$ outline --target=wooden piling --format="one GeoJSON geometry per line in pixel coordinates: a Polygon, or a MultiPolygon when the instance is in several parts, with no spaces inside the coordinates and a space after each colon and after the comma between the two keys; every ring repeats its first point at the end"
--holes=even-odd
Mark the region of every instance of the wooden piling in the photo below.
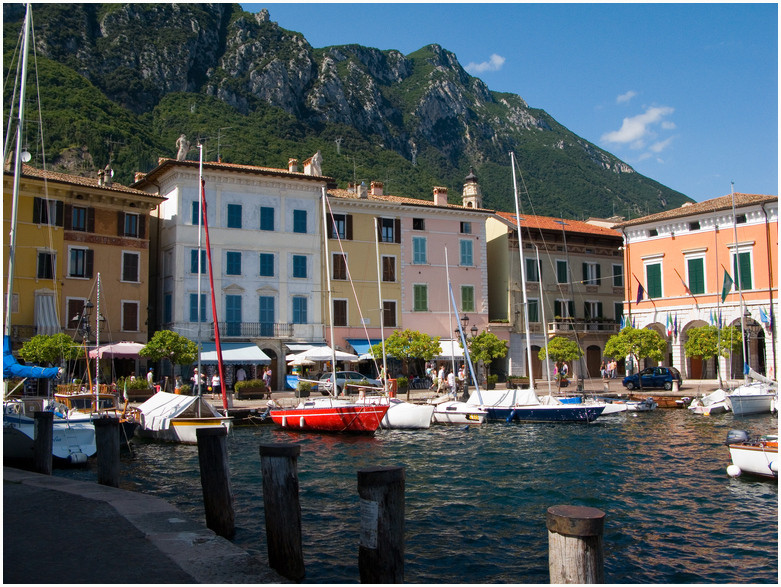
{"type": "Polygon", "coordinates": [[[53,412],[47,411],[36,411],[34,414],[34,437],[33,446],[34,470],[39,473],[51,476],[53,467],[52,445],[53,439],[53,412]]]}
{"type": "Polygon", "coordinates": [[[373,467],[357,471],[360,512],[359,571],[361,583],[402,583],[404,579],[405,474],[404,467],[373,467]]]}
{"type": "Polygon", "coordinates": [[[120,456],[120,424],[118,418],[108,417],[94,419],[97,455],[97,483],[114,487],[119,487],[120,456]]]}
{"type": "Polygon", "coordinates": [[[604,583],[604,557],[602,541],[605,513],[599,509],[583,506],[561,505],[548,508],[546,522],[548,531],[549,549],[549,571],[551,584],[587,584],[604,583]]]}
{"type": "Polygon", "coordinates": [[[301,515],[297,469],[297,459],[300,454],[300,444],[261,444],[259,449],[261,464],[262,481],[269,565],[283,576],[294,581],[300,581],[306,576],[302,548],[301,515]]]}
{"type": "Polygon", "coordinates": [[[227,451],[227,431],[223,426],[208,428],[198,428],[196,432],[199,460],[201,482],[203,493],[206,526],[220,536],[230,539],[235,535],[235,517],[227,451]]]}

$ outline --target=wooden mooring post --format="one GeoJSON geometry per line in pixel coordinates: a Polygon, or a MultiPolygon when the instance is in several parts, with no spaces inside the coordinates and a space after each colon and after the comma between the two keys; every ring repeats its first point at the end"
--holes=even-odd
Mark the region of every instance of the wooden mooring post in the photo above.
{"type": "Polygon", "coordinates": [[[53,467],[52,445],[53,439],[53,412],[45,411],[36,411],[34,414],[34,437],[33,446],[34,468],[35,472],[51,476],[53,467]]]}
{"type": "Polygon", "coordinates": [[[206,522],[207,527],[224,538],[231,539],[235,533],[235,517],[227,451],[227,431],[223,426],[207,428],[200,428],[196,430],[200,470],[201,483],[202,487],[206,522]]]}
{"type": "Polygon", "coordinates": [[[261,444],[259,450],[260,456],[269,566],[285,577],[294,581],[300,581],[306,576],[302,548],[301,512],[297,471],[297,459],[300,454],[300,444],[261,444]]]}
{"type": "Polygon", "coordinates": [[[405,471],[403,467],[372,467],[357,472],[360,513],[359,566],[360,579],[362,583],[402,583],[404,579],[405,471]]]}
{"type": "Polygon", "coordinates": [[[94,420],[97,455],[97,483],[114,487],[119,487],[120,462],[120,424],[118,418],[108,417],[102,417],[94,420]]]}
{"type": "Polygon", "coordinates": [[[605,513],[596,508],[581,506],[561,505],[548,508],[546,523],[548,531],[549,549],[549,572],[551,584],[587,584],[604,583],[604,557],[602,541],[605,513]]]}

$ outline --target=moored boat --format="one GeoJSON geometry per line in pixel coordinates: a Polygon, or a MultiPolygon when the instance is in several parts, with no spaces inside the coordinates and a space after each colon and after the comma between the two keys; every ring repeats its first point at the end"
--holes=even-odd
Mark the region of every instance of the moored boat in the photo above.
{"type": "Polygon", "coordinates": [[[356,403],[349,400],[331,397],[321,397],[306,400],[291,408],[279,408],[270,410],[269,415],[275,423],[286,430],[308,432],[315,431],[354,434],[374,434],[388,411],[390,404],[378,405],[356,403]]]}
{"type": "Polygon", "coordinates": [[[762,381],[755,381],[753,382],[744,384],[727,393],[727,400],[734,414],[738,416],[770,412],[774,398],[778,389],[762,381]]]}
{"type": "Polygon", "coordinates": [[[201,396],[178,395],[165,392],[158,392],[148,400],[138,406],[141,420],[137,433],[139,436],[158,440],[191,444],[197,444],[197,429],[224,427],[229,433],[233,417],[223,416],[216,411],[214,407],[201,396]]]}
{"type": "Polygon", "coordinates": [[[384,429],[426,429],[430,427],[435,406],[426,404],[414,404],[400,399],[376,395],[369,395],[355,400],[355,404],[374,405],[388,405],[389,409],[383,418],[380,425],[384,429]]]}
{"type": "Polygon", "coordinates": [[[749,439],[748,432],[741,430],[732,430],[727,435],[726,444],[730,452],[732,463],[727,469],[727,473],[733,477],[739,476],[743,473],[777,479],[778,475],[778,435],[766,435],[754,440],[749,439]]]}
{"type": "Polygon", "coordinates": [[[106,389],[101,390],[97,394],[79,386],[64,385],[66,386],[58,386],[58,390],[54,395],[55,399],[65,405],[70,416],[86,416],[92,418],[109,417],[118,418],[121,429],[121,446],[127,446],[139,425],[139,413],[137,409],[129,407],[122,408],[119,404],[119,399],[117,394],[106,389]]]}
{"type": "Polygon", "coordinates": [[[730,410],[729,404],[727,401],[727,395],[724,390],[718,389],[707,395],[692,400],[688,407],[690,413],[708,416],[725,413],[730,410]]]}
{"type": "Polygon", "coordinates": [[[485,409],[465,402],[449,399],[449,396],[443,396],[431,401],[434,408],[432,419],[434,423],[443,424],[482,424],[486,422],[488,416],[485,409]]]}

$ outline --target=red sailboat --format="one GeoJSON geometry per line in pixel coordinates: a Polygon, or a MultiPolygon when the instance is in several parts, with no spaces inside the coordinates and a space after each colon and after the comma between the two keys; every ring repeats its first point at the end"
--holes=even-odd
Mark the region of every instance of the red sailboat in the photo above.
{"type": "MultiPolygon", "coordinates": [[[[389,409],[389,404],[381,405],[361,404],[353,403],[346,399],[329,396],[302,401],[298,406],[290,408],[282,408],[270,410],[269,415],[276,424],[287,430],[296,431],[311,431],[358,434],[374,434],[389,409]]],[[[328,277],[328,282],[332,359],[331,363],[335,368],[336,362],[333,329],[333,314],[331,298],[330,273],[328,263],[326,196],[325,187],[322,191],[324,237],[325,243],[325,272],[328,277]]],[[[337,387],[334,379],[329,389],[334,393],[337,387]]],[[[330,369],[334,378],[336,369],[330,369]]]]}

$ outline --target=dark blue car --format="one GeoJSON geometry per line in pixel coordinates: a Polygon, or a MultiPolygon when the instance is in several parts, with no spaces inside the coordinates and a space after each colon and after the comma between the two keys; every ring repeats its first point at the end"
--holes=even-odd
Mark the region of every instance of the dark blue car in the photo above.
{"type": "Polygon", "coordinates": [[[640,387],[645,388],[662,387],[666,390],[672,390],[674,380],[678,381],[679,389],[682,384],[682,380],[680,372],[675,367],[649,367],[637,374],[626,376],[621,383],[630,391],[640,387]],[[640,377],[642,383],[640,386],[640,377]]]}

